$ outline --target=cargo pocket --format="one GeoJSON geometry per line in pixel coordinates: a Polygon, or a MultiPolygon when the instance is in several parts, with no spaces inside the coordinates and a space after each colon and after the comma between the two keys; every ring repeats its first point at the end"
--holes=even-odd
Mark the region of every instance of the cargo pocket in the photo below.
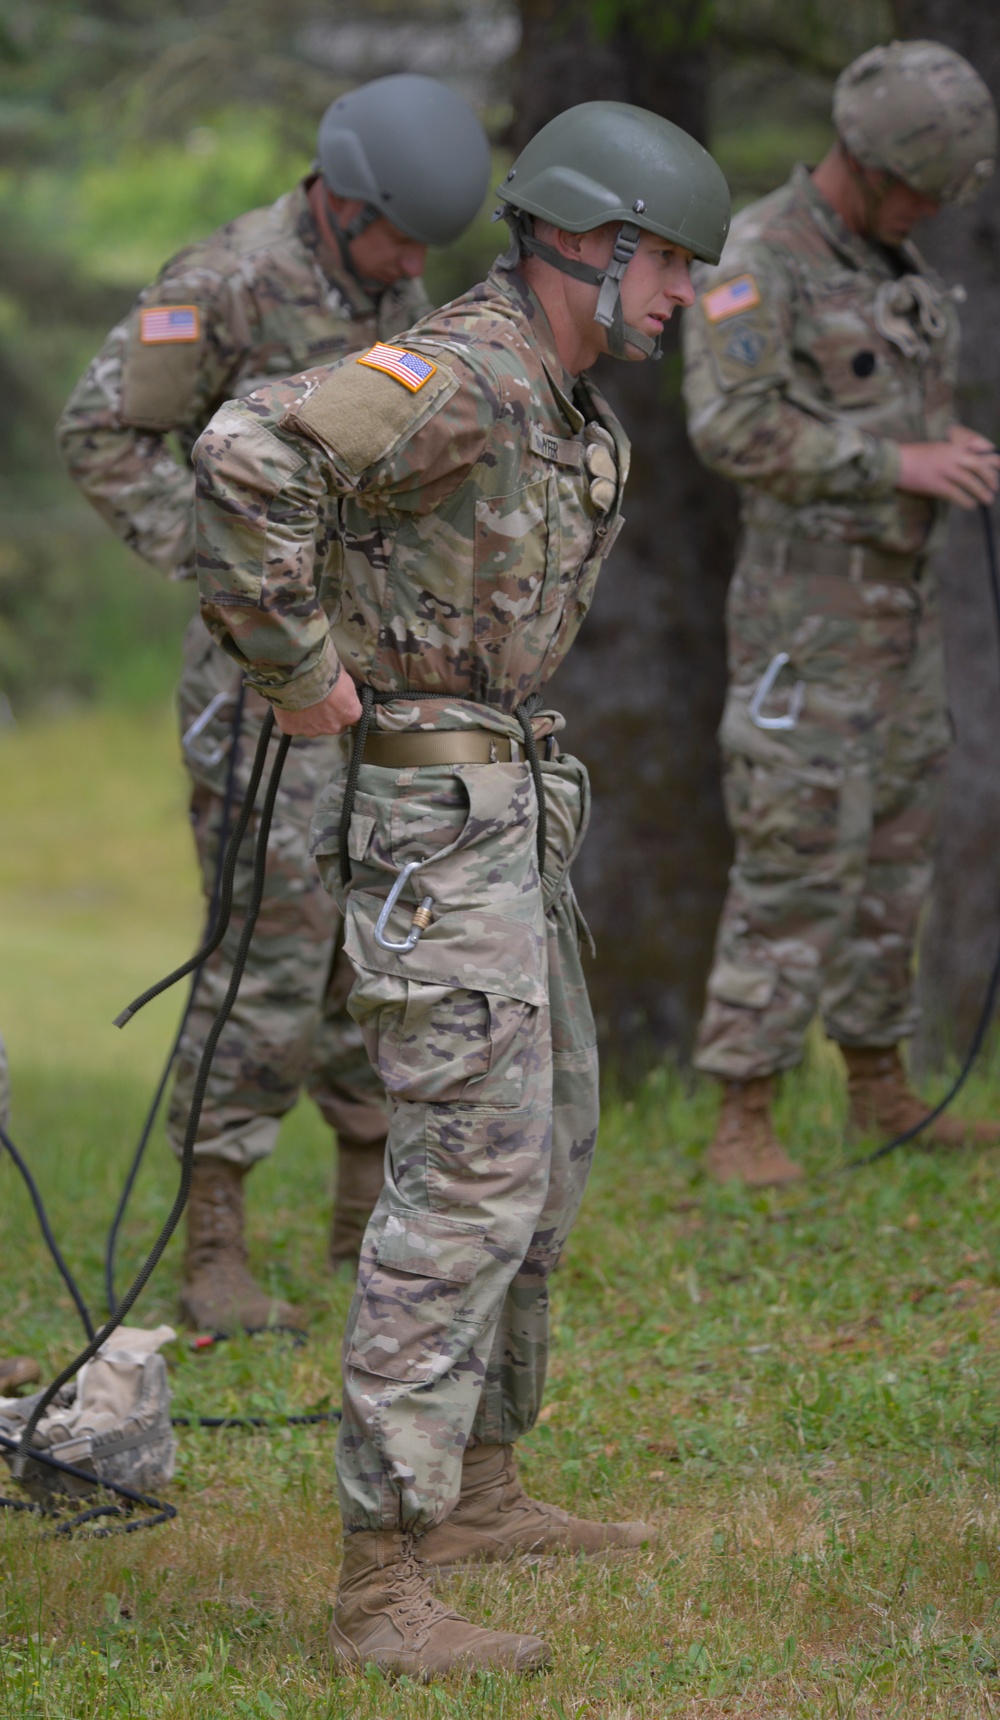
{"type": "Polygon", "coordinates": [[[428,1384],[447,1373],[468,1348],[478,1329],[473,1309],[468,1306],[468,1287],[476,1278],[484,1248],[486,1227],[412,1208],[390,1210],[378,1241],[376,1265],[364,1289],[345,1365],[382,1378],[415,1385],[428,1384]]]}
{"type": "MultiPolygon", "coordinates": [[[[519,1105],[524,1090],[525,1070],[523,1056],[518,1056],[519,1042],[537,1008],[520,1000],[476,990],[406,980],[405,995],[394,1006],[385,1004],[383,984],[375,987],[377,996],[373,1041],[377,1071],[388,1092],[404,1102],[519,1105]]],[[[357,1020],[366,992],[366,976],[362,976],[351,1005],[357,1020]]]]}
{"type": "Polygon", "coordinates": [[[774,996],[779,976],[775,970],[745,966],[730,962],[720,961],[714,967],[707,986],[709,996],[726,1004],[761,1010],[767,1008],[774,996]]]}

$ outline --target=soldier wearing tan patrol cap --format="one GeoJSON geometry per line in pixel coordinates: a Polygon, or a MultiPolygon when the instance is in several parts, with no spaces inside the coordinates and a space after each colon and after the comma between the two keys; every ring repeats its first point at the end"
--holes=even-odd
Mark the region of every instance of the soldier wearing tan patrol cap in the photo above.
{"type": "MultiPolygon", "coordinates": [[[[971,197],[993,169],[998,121],[990,93],[969,63],[936,42],[914,41],[873,49],[844,70],[834,91],[835,144],[814,172],[798,166],[787,185],[740,213],[718,268],[698,271],[698,302],[685,319],[685,387],[691,437],[705,462],[741,485],[743,539],[728,604],[730,686],[721,729],[727,809],[737,844],[696,1051],[696,1064],[726,1084],[720,1123],[707,1158],[711,1175],[758,1185],[791,1181],[802,1173],[775,1139],[771,1116],[774,1076],[799,1061],[807,1027],[817,1011],[846,1058],[852,1129],[888,1137],[915,1124],[926,1110],[907,1087],[898,1047],[916,1026],[912,973],[915,930],[928,889],[949,731],[936,594],[929,556],[941,542],[949,502],[970,509],[996,495],[999,461],[989,442],[954,421],[958,297],[928,268],[908,235],[945,200],[971,197]]],[[[1000,1127],[943,1117],[926,1133],[939,1143],[1000,1137],[1000,1127]]]]}

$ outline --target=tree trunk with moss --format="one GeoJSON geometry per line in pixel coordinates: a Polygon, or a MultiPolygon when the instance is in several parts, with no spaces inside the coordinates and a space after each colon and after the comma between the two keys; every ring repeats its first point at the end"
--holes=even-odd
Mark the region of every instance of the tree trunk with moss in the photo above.
{"type": "MultiPolygon", "coordinates": [[[[956,734],[949,770],[935,887],[921,952],[919,990],[926,1017],[918,1048],[923,1062],[936,1063],[950,1050],[965,1051],[981,1007],[1000,934],[1000,671],[996,628],[988,582],[981,517],[953,511],[948,546],[940,563],[949,693],[956,734]]],[[[962,309],[963,353],[958,410],[962,420],[1000,443],[1000,344],[996,339],[995,312],[1000,284],[1000,181],[995,177],[970,208],[946,207],[918,240],[948,283],[963,283],[969,296],[962,309]]],[[[1000,99],[1000,8],[979,0],[894,0],[895,23],[900,37],[936,39],[965,55],[1000,99]]]]}
{"type": "MultiPolygon", "coordinates": [[[[578,894],[597,941],[598,959],[587,968],[604,1049],[633,1070],[663,1048],[687,1053],[699,1015],[731,850],[721,802],[715,734],[725,690],[723,607],[735,540],[735,493],[700,467],[686,437],[681,397],[678,327],[667,328],[663,362],[626,365],[603,359],[595,374],[633,440],[633,464],[625,501],[626,526],[601,576],[596,601],[574,650],[552,684],[552,700],[568,717],[567,743],[589,766],[595,798],[590,834],[574,873],[578,894]]],[[[628,101],[661,113],[697,137],[706,135],[708,68],[704,6],[622,0],[607,8],[579,0],[522,0],[523,39],[515,85],[514,146],[519,148],[543,123],[578,102],[601,98],[628,101]]]]}

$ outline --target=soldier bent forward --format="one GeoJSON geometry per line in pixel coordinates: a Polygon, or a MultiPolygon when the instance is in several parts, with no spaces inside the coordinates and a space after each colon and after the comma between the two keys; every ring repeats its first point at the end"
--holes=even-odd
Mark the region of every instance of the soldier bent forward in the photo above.
{"type": "MultiPolygon", "coordinates": [[[[970,508],[996,493],[998,461],[988,441],[955,423],[953,404],[958,338],[954,301],[907,237],[914,223],[949,198],[973,192],[993,166],[997,120],[989,92],[964,59],[933,42],[908,42],[870,51],[842,73],[834,97],[837,142],[814,173],[796,167],[789,184],[739,215],[720,268],[698,278],[698,304],[685,320],[686,392],[691,436],[704,461],[742,485],[744,537],[728,601],[730,686],[721,729],[727,808],[737,846],[695,1062],[727,1083],[722,1116],[707,1162],[713,1175],[763,1185],[802,1174],[779,1146],[770,1123],[773,1074],[797,1063],[816,1009],[847,1063],[852,1128],[892,1136],[914,1125],[926,1111],[907,1086],[897,1047],[914,1032],[913,949],[918,916],[927,894],[949,730],[932,553],[941,541],[947,502],[970,508]]],[[[927,1133],[940,1142],[999,1137],[1000,1128],[944,1117],[927,1133]]]]}
{"type": "MultiPolygon", "coordinates": [[[[463,100],[433,79],[404,75],[377,80],[334,101],[321,122],[319,169],[269,209],[249,212],[174,258],[107,341],[69,401],[59,429],[70,472],[99,511],[138,554],[176,579],[193,577],[193,471],[173,459],[167,437],[174,434],[185,457],[221,402],[316,362],[327,362],[405,329],[429,308],[419,276],[428,243],[446,244],[462,232],[480,205],[488,184],[489,151],[481,126],[463,100]]],[[[273,1148],[282,1119],[304,1083],[338,1138],[338,1171],[329,1262],[356,1266],[361,1235],[383,1179],[385,1099],[345,1005],[352,976],[339,948],[340,917],[308,853],[308,829],[316,795],[340,755],[337,739],[319,735],[295,748],[286,765],[272,828],[264,899],[239,997],[213,1064],[196,1144],[181,1311],[193,1326],[213,1330],[297,1323],[296,1310],[271,1300],[249,1275],[243,1232],[243,1178],[273,1148]]],[[[184,760],[192,781],[191,818],[208,901],[213,896],[229,772],[239,807],[267,704],[251,689],[238,711],[239,674],[196,617],[188,629],[179,698],[184,760]]],[[[170,1142],[179,1153],[206,1031],[225,994],[250,885],[253,823],[236,877],[236,912],[220,949],[203,970],[180,1050],[168,1122],[170,1142]]]]}
{"type": "Polygon", "coordinates": [[[547,1283],[581,1201],[597,1131],[596,1052],[568,871],[587,825],[586,771],[554,743],[562,720],[534,703],[575,638],[618,525],[629,447],[620,425],[584,373],[601,351],[643,359],[676,305],[690,302],[689,257],[718,258],[728,221],[728,191],[711,157],[669,122],[624,104],[591,103],[560,116],[529,145],[500,188],[512,249],[484,283],[392,344],[253,394],[219,412],[197,446],[199,573],[206,619],[292,734],[336,733],[357,722],[358,791],[345,809],[346,771],[340,768],[318,802],[313,841],[323,877],[345,908],[347,950],[357,975],[349,1004],[390,1094],[387,1180],[364,1240],[360,1278],[345,1337],[343,1412],[337,1459],[346,1548],[331,1640],[338,1661],[427,1675],[454,1666],[539,1666],[548,1654],[539,1639],[477,1629],[435,1601],[424,1566],[640,1542],[644,1526],[588,1524],[526,1497],[516,1476],[513,1443],[533,1426],[541,1404],[547,1357],[547,1283]]]}

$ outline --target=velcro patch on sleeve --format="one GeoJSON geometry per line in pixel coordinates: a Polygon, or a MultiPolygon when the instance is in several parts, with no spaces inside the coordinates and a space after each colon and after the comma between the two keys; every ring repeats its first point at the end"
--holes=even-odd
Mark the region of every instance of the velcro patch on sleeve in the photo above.
{"type": "Polygon", "coordinates": [[[193,305],[159,305],[141,309],[139,339],[143,345],[197,342],[200,338],[200,319],[198,307],[193,305]]]}
{"type": "Polygon", "coordinates": [[[703,297],[701,303],[707,320],[713,324],[752,309],[760,304],[760,295],[754,276],[750,274],[745,274],[709,290],[703,297]]]}
{"type": "Polygon", "coordinates": [[[391,454],[456,392],[460,381],[448,367],[432,365],[432,373],[420,386],[420,391],[399,387],[397,381],[378,366],[361,366],[357,361],[345,360],[335,366],[306,401],[289,412],[288,420],[316,437],[336,455],[345,470],[355,476],[391,454]]]}
{"type": "Polygon", "coordinates": [[[395,379],[412,392],[416,392],[424,387],[437,370],[437,366],[421,355],[401,348],[383,343],[378,343],[368,351],[358,356],[356,362],[361,365],[381,371],[395,379]]]}

